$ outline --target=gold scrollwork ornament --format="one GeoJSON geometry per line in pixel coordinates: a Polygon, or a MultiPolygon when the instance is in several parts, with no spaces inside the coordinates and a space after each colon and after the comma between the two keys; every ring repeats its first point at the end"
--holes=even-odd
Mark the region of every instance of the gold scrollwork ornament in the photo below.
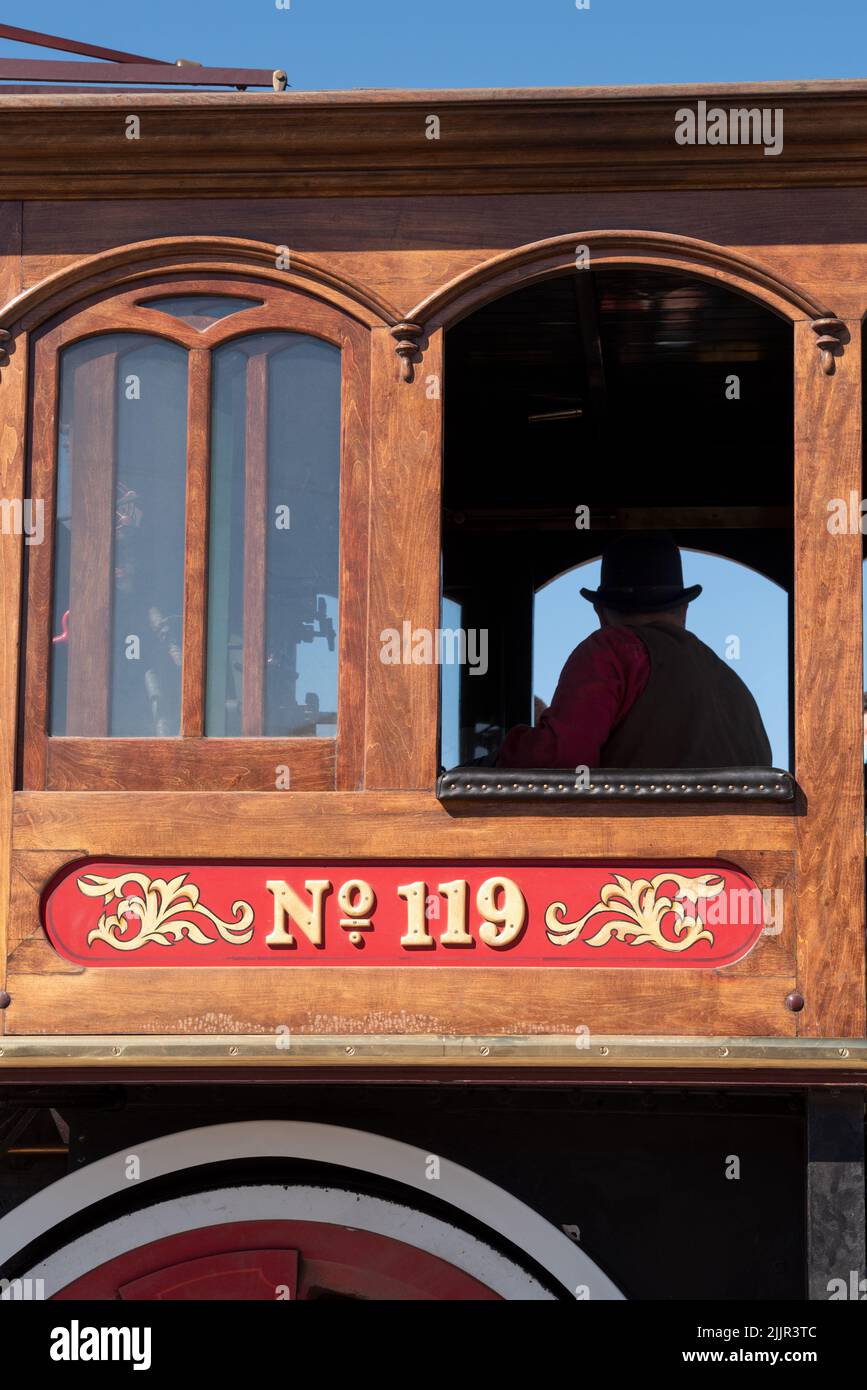
{"type": "Polygon", "coordinates": [[[725,886],[724,879],[711,873],[692,879],[669,871],[648,879],[630,880],[618,874],[602,888],[599,901],[577,922],[565,922],[566,904],[553,901],[546,910],[545,919],[547,934],[553,944],[563,946],[577,939],[590,919],[604,912],[615,912],[620,914],[602,925],[584,944],[596,948],[604,946],[612,937],[631,946],[650,944],[665,952],[684,952],[702,940],[713,944],[714,936],[696,913],[688,914],[687,904],[718,896],[725,886]],[[675,884],[677,889],[676,896],[658,895],[663,884],[675,884]],[[663,933],[663,922],[670,913],[675,918],[670,928],[675,940],[663,933]]]}
{"type": "Polygon", "coordinates": [[[103,912],[97,927],[88,934],[87,944],[100,940],[119,951],[133,951],[150,944],[170,946],[185,938],[198,945],[214,944],[217,938],[210,935],[189,915],[203,917],[213,924],[220,938],[231,944],[243,945],[252,938],[254,914],[251,904],[239,900],[232,904],[233,922],[224,921],[199,901],[199,890],[194,884],[185,882],[186,874],[182,874],[169,881],[159,878],[152,880],[143,874],[131,872],[112,877],[87,874],[77,879],[78,890],[89,897],[103,897],[106,906],[117,900],[113,913],[103,912]],[[139,928],[135,936],[126,936],[129,917],[139,920],[139,928]],[[142,890],[142,896],[123,891],[134,883],[142,890]]]}

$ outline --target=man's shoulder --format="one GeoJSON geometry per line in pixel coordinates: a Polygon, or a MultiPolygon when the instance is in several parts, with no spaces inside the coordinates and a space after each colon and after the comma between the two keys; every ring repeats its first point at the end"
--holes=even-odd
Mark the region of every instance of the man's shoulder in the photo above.
{"type": "Polygon", "coordinates": [[[732,696],[739,692],[747,695],[750,701],[754,703],[754,697],[748,686],[733,668],[730,662],[723,657],[689,629],[667,627],[667,635],[673,636],[684,653],[692,653],[690,660],[692,665],[697,665],[704,670],[706,677],[714,680],[732,696]]]}
{"type": "Polygon", "coordinates": [[[636,630],[628,627],[610,627],[594,631],[573,650],[566,664],[567,667],[586,664],[602,664],[613,661],[617,665],[630,664],[637,660],[644,660],[647,656],[647,647],[636,630]]]}
{"type": "Polygon", "coordinates": [[[594,648],[598,650],[608,650],[619,653],[626,652],[642,651],[646,649],[646,645],[642,639],[639,629],[625,626],[619,626],[600,629],[590,635],[581,646],[593,644],[594,648]]]}

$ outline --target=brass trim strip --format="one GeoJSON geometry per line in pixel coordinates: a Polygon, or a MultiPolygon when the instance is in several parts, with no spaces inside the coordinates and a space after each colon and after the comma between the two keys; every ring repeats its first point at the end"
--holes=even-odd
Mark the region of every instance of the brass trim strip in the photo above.
{"type": "Polygon", "coordinates": [[[217,1067],[250,1066],[289,1069],[314,1066],[448,1066],[511,1067],[554,1066],[572,1070],[669,1067],[732,1070],[741,1068],[867,1071],[867,1039],[718,1038],[555,1035],[442,1036],[438,1035],[297,1035],[283,1033],[251,1035],[67,1036],[0,1036],[0,1070],[39,1067],[217,1067]]]}

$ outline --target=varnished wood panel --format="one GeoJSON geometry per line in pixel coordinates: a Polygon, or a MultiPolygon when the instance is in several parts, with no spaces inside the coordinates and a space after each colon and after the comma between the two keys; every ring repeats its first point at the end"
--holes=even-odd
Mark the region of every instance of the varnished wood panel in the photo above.
{"type": "Polygon", "coordinates": [[[202,736],[204,732],[206,671],[209,516],[210,507],[211,353],[203,348],[193,348],[189,355],[187,453],[187,470],[185,504],[185,539],[181,732],[185,737],[202,736]]]}
{"type": "MultiPolygon", "coordinates": [[[[6,934],[10,888],[10,860],[12,797],[15,777],[17,693],[19,669],[19,619],[21,584],[22,537],[14,535],[0,535],[0,647],[0,988],[4,987],[6,972],[6,934]]],[[[27,348],[25,340],[11,341],[8,364],[0,367],[0,496],[10,499],[24,496],[26,394],[27,390],[27,348]]],[[[20,206],[0,203],[0,293],[7,297],[19,290],[21,270],[19,257],[21,236],[20,206]]],[[[5,1029],[4,1013],[0,1010],[0,1036],[5,1029]]]]}
{"type": "MultiPolygon", "coordinates": [[[[278,1027],[302,1034],[536,1033],[617,1033],[702,1035],[795,1036],[795,1021],[783,1002],[795,979],[791,961],[791,925],[778,937],[761,936],[749,957],[735,966],[710,972],[608,971],[506,971],[481,968],[471,973],[429,968],[328,970],[293,969],[290,989],[283,970],[179,969],[166,990],[164,972],[138,967],[132,971],[85,970],[60,958],[50,946],[39,922],[39,894],[64,863],[58,853],[17,851],[14,858],[13,939],[9,984],[13,999],[8,1015],[10,1033],[275,1033],[278,1027]]],[[[744,866],[761,886],[781,880],[791,867],[787,856],[747,856],[744,866]]]]}
{"type": "Polygon", "coordinates": [[[355,328],[344,340],[341,370],[342,428],[341,433],[339,603],[338,665],[346,675],[339,691],[336,785],[339,790],[360,790],[364,784],[364,756],[369,635],[370,545],[370,524],[372,481],[370,422],[371,414],[370,333],[355,328]]]}
{"type": "Polygon", "coordinates": [[[116,495],[116,470],[115,416],[117,352],[107,351],[77,363],[70,381],[73,393],[69,475],[71,516],[69,576],[70,616],[66,730],[76,736],[104,737],[109,734],[109,712],[112,681],[112,606],[116,495]]]}
{"type": "Polygon", "coordinates": [[[300,1033],[348,1034],[483,1033],[499,1034],[575,1033],[581,1027],[593,1033],[701,1036],[795,1036],[795,1021],[782,1002],[794,983],[792,975],[726,978],[726,972],[669,972],[662,986],[658,971],[577,971],[558,983],[553,977],[567,972],[474,970],[472,984],[448,970],[330,970],[327,985],[317,970],[295,969],[289,982],[284,971],[177,971],[167,989],[164,971],[141,968],[125,972],[90,970],[78,975],[17,973],[12,961],[9,985],[15,1000],[7,1013],[10,1034],[79,1033],[275,1033],[281,1028],[300,1033]]]}
{"type": "Polygon", "coordinates": [[[452,816],[432,794],[407,791],[394,793],[300,792],[296,795],[152,793],[145,804],[134,792],[20,792],[15,795],[13,843],[16,849],[83,848],[87,853],[132,856],[276,857],[333,856],[338,846],[341,857],[454,857],[531,858],[604,857],[609,858],[712,857],[739,863],[753,851],[792,851],[795,839],[795,819],[779,815],[723,814],[715,805],[708,815],[657,815],[635,808],[629,816],[572,815],[452,816]]]}
{"type": "Polygon", "coordinates": [[[849,323],[851,339],[830,376],[817,369],[815,334],[806,322],[795,326],[795,535],[796,553],[795,618],[795,727],[796,777],[806,799],[807,815],[798,821],[799,911],[798,982],[806,1004],[797,1020],[803,1036],[862,1036],[865,1025],[864,866],[864,788],[862,761],[861,535],[834,535],[828,530],[829,502],[861,491],[861,323],[849,323]]]}
{"type": "Polygon", "coordinates": [[[264,731],[265,702],[266,618],[266,580],[268,537],[267,497],[268,489],[268,348],[248,357],[246,366],[244,480],[243,623],[243,670],[242,733],[246,736],[261,736],[264,731]]]}
{"type": "Polygon", "coordinates": [[[129,93],[64,92],[5,95],[0,106],[0,184],[15,198],[123,196],[131,198],[217,196],[231,188],[237,196],[439,193],[494,193],[637,188],[676,188],[858,186],[864,183],[863,133],[867,95],[863,84],[784,83],[750,87],[545,89],[509,91],[390,91],[260,94],[135,92],[134,104],[143,126],[132,158],[122,124],[131,102],[129,93]],[[785,111],[785,158],[767,158],[762,146],[679,145],[674,137],[677,110],[701,96],[710,104],[741,105],[747,92],[756,93],[756,103],[785,111]],[[441,120],[440,139],[428,139],[429,115],[441,120]]]}
{"type": "MultiPolygon", "coordinates": [[[[798,901],[795,854],[757,851],[738,855],[738,864],[750,877],[762,893],[765,927],[755,947],[742,959],[724,970],[725,975],[796,975],[798,901]]],[[[724,936],[729,927],[721,923],[713,929],[716,934],[724,936]]],[[[732,905],[735,912],[741,911],[736,899],[732,905]]]]}
{"type": "Polygon", "coordinates": [[[335,785],[335,741],[327,739],[167,739],[131,738],[103,740],[97,739],[55,738],[47,740],[47,786],[54,791],[79,791],[99,786],[104,792],[208,790],[218,778],[221,786],[233,791],[275,791],[279,786],[288,796],[295,790],[326,789],[335,785]]]}
{"type": "Polygon", "coordinates": [[[442,361],[440,333],[431,337],[422,365],[411,384],[402,380],[391,333],[385,329],[372,332],[371,438],[373,478],[371,528],[372,558],[368,661],[368,697],[365,775],[366,788],[433,788],[437,771],[437,723],[439,668],[432,664],[386,664],[383,660],[383,634],[390,629],[402,635],[404,622],[432,633],[439,625],[442,361]]]}
{"type": "Polygon", "coordinates": [[[15,852],[12,858],[11,874],[12,886],[8,925],[8,958],[16,957],[16,970],[20,973],[81,973],[82,967],[66,962],[49,947],[40,919],[40,900],[42,892],[52,878],[70,860],[67,852],[24,852],[15,852]]]}
{"type": "Polygon", "coordinates": [[[22,259],[23,229],[23,212],[21,203],[10,201],[0,201],[0,304],[13,297],[24,287],[24,275],[22,259]]]}
{"type": "MultiPolygon", "coordinates": [[[[161,972],[140,967],[133,971],[83,970],[59,959],[39,925],[40,893],[60,868],[96,850],[93,844],[64,852],[16,849],[12,932],[16,946],[10,964],[10,1033],[79,1032],[85,1015],[88,1033],[137,1033],[275,1032],[279,1025],[297,1033],[492,1034],[575,1032],[702,1035],[795,1036],[796,1023],[784,1000],[796,981],[793,960],[794,921],[789,901],[781,933],[761,936],[749,956],[734,966],[708,972],[491,970],[401,969],[294,970],[290,990],[282,970],[181,969],[173,973],[171,990],[166,990],[161,972]]],[[[264,797],[224,797],[221,836],[235,839],[234,857],[241,857],[237,842],[247,839],[228,806],[257,808],[250,821],[259,831],[248,857],[275,855],[285,858],[331,853],[338,842],[344,855],[374,856],[414,852],[412,844],[395,847],[395,834],[414,821],[409,809],[426,800],[406,793],[375,797],[334,794],[327,798],[298,797],[307,804],[306,814],[292,815],[292,800],[285,798],[281,847],[262,836],[264,797]],[[382,834],[382,810],[372,807],[357,849],[331,820],[323,832],[308,807],[317,800],[321,806],[402,803],[397,826],[382,834]],[[298,833],[302,821],[310,828],[306,838],[298,833]]],[[[791,853],[744,851],[721,854],[745,870],[762,889],[789,888],[793,869],[791,853]]],[[[146,855],[195,853],[178,843],[181,817],[162,824],[154,802],[181,804],[182,797],[149,796],[150,825],[139,827],[146,855]]],[[[498,864],[541,854],[524,822],[523,834],[505,846],[502,827],[491,824],[488,846],[475,845],[471,853],[490,855],[498,864]]],[[[100,853],[137,853],[124,818],[116,850],[100,835],[100,853]]],[[[570,857],[559,820],[559,847],[548,846],[552,858],[570,857]]],[[[217,858],[223,850],[211,828],[209,855],[217,858]]],[[[47,798],[62,805],[83,799],[70,795],[47,798]]],[[[99,798],[116,812],[120,798],[110,795],[99,798]]],[[[437,837],[428,836],[429,854],[439,853],[437,837]]],[[[47,796],[28,794],[25,802],[45,801],[47,796]]],[[[453,843],[451,849],[458,858],[467,851],[453,843]]]]}
{"type": "Polygon", "coordinates": [[[24,283],[29,286],[85,255],[149,238],[181,234],[242,235],[266,242],[284,242],[387,296],[404,311],[453,277],[505,249],[550,237],[597,229],[640,229],[685,235],[722,244],[759,261],[778,274],[802,284],[839,314],[857,316],[867,310],[867,189],[817,187],[807,196],[797,189],[704,191],[673,189],[662,194],[650,191],[508,194],[491,197],[363,197],[348,199],[217,199],[102,201],[95,219],[87,202],[33,202],[24,204],[24,283]],[[278,238],[274,226],[287,229],[278,238]]]}
{"type": "Polygon", "coordinates": [[[58,360],[45,352],[43,343],[38,343],[32,351],[34,376],[40,383],[39,408],[32,397],[24,402],[24,417],[29,425],[30,487],[33,494],[44,501],[45,534],[42,546],[30,548],[27,557],[25,601],[26,615],[24,662],[24,696],[20,720],[22,727],[22,785],[42,788],[45,784],[45,743],[49,722],[50,678],[47,670],[50,660],[50,638],[55,634],[52,627],[53,605],[53,568],[58,405],[60,393],[58,360]]]}

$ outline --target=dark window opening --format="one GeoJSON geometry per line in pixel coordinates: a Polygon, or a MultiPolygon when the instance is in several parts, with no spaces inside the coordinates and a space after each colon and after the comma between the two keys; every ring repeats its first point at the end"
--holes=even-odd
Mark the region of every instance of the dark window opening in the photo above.
{"type": "MultiPolygon", "coordinates": [[[[701,582],[705,591],[688,609],[687,626],[750,688],[768,730],[776,768],[793,768],[792,651],[793,534],[793,387],[791,326],[763,306],[715,283],[652,269],[616,267],[550,279],[491,302],[455,326],[446,336],[442,627],[452,628],[459,612],[461,662],[442,666],[441,764],[466,767],[499,748],[508,729],[536,722],[551,695],[552,670],[597,624],[592,607],[577,595],[580,586],[595,588],[581,573],[617,535],[669,532],[682,551],[686,586],[701,582]]],[[[631,766],[664,768],[672,763],[642,761],[631,766]]]]}

